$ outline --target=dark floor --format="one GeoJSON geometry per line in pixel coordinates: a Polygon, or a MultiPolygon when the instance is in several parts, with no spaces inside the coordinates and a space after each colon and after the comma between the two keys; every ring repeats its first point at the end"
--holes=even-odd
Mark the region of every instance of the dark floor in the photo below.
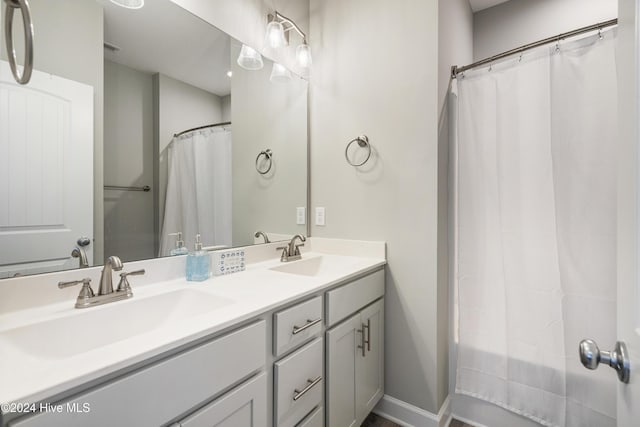
{"type": "MultiPolygon", "coordinates": [[[[361,426],[362,427],[400,427],[399,425],[375,414],[371,413],[365,420],[361,426]]],[[[471,427],[469,425],[457,420],[453,419],[448,427],[471,427]]]]}

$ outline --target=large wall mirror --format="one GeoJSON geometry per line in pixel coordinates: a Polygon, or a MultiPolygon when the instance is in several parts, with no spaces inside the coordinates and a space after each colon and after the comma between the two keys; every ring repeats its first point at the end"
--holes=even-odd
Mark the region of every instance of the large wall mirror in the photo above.
{"type": "MultiPolygon", "coordinates": [[[[124,262],[171,255],[180,239],[190,251],[198,233],[208,249],[242,246],[286,239],[295,234],[306,234],[307,227],[298,214],[307,209],[307,81],[265,58],[251,71],[237,64],[243,47],[241,43],[168,0],[147,1],[142,9],[126,9],[106,0],[30,0],[35,34],[35,71],[29,86],[18,86],[11,77],[4,47],[0,53],[0,278],[100,265],[106,256],[118,255],[124,262]]],[[[14,31],[18,57],[22,46],[20,20],[15,20],[14,31]]]]}

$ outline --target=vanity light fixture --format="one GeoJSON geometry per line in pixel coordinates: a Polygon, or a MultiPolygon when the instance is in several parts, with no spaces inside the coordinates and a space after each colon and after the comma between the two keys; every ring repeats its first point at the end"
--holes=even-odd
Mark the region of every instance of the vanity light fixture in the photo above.
{"type": "Polygon", "coordinates": [[[263,60],[261,54],[254,49],[250,47],[243,44],[239,55],[237,59],[237,62],[239,66],[247,70],[253,71],[262,69],[264,65],[263,60]]]}
{"type": "Polygon", "coordinates": [[[130,9],[139,9],[143,7],[144,5],[144,0],[111,0],[111,2],[119,6],[130,9]]]}
{"type": "Polygon", "coordinates": [[[270,81],[273,83],[287,83],[291,81],[292,77],[291,72],[287,68],[280,64],[274,62],[272,67],[272,71],[270,77],[270,81]]]}
{"type": "Polygon", "coordinates": [[[312,64],[312,59],[310,46],[304,40],[303,44],[299,45],[296,49],[296,54],[297,62],[300,67],[304,69],[309,69],[312,64]]]}
{"type": "Polygon", "coordinates": [[[304,72],[308,72],[312,64],[311,48],[308,44],[306,35],[295,22],[275,11],[274,13],[268,15],[269,24],[267,26],[266,42],[269,47],[276,48],[287,45],[289,32],[294,29],[302,39],[302,43],[296,47],[296,59],[299,66],[304,72]]]}
{"type": "Polygon", "coordinates": [[[278,48],[283,47],[287,45],[287,41],[285,38],[284,27],[282,23],[276,20],[272,20],[274,21],[269,22],[267,26],[265,41],[266,45],[272,48],[278,48]]]}

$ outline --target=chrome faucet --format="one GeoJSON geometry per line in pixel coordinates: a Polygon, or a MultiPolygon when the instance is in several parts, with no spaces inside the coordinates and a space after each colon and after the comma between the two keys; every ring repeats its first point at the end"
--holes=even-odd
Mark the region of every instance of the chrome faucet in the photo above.
{"type": "Polygon", "coordinates": [[[119,257],[115,256],[111,256],[106,260],[102,271],[98,293],[96,296],[90,284],[91,278],[86,278],[79,280],[58,283],[58,287],[61,289],[79,284],[83,285],[75,304],[75,308],[85,308],[100,305],[125,299],[133,297],[133,294],[127,276],[140,275],[145,273],[144,269],[131,272],[124,272],[120,274],[121,278],[117,290],[113,291],[112,272],[122,270],[123,265],[119,257]]]}
{"type": "Polygon", "coordinates": [[[266,233],[265,233],[261,231],[257,231],[254,235],[255,238],[259,238],[261,236],[263,237],[265,245],[267,243],[271,243],[266,233]]]}
{"type": "Polygon", "coordinates": [[[300,247],[305,245],[304,243],[298,244],[295,243],[298,238],[302,242],[306,242],[306,238],[299,234],[294,236],[286,246],[276,248],[276,250],[282,250],[281,258],[281,262],[285,262],[297,260],[301,259],[300,247]]]}
{"type": "Polygon", "coordinates": [[[123,265],[119,257],[115,256],[110,256],[105,262],[101,275],[99,287],[98,291],[98,295],[107,295],[113,293],[112,271],[119,271],[123,269],[123,265]]]}
{"type": "Polygon", "coordinates": [[[83,247],[75,246],[71,253],[72,257],[77,258],[79,258],[79,268],[85,268],[89,267],[88,260],[86,253],[83,247]]]}

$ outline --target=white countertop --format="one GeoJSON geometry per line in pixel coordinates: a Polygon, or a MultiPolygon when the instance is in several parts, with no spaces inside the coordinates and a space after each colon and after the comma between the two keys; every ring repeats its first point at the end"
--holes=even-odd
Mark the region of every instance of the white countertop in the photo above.
{"type": "MultiPolygon", "coordinates": [[[[75,309],[71,300],[6,313],[0,316],[0,403],[18,402],[35,403],[42,400],[201,338],[218,332],[310,294],[316,293],[348,279],[376,269],[384,265],[384,243],[382,254],[364,250],[365,257],[314,252],[305,252],[302,260],[320,256],[329,267],[317,276],[305,276],[269,270],[271,267],[283,265],[278,258],[246,265],[246,271],[225,276],[213,277],[205,282],[188,282],[183,279],[174,279],[138,287],[132,277],[133,298],[127,300],[81,310],[75,309]],[[225,305],[203,310],[179,321],[163,323],[154,329],[87,351],[63,357],[40,356],[38,350],[27,351],[11,339],[18,328],[59,319],[78,317],[79,323],[85,313],[109,309],[117,304],[131,304],[146,298],[185,289],[219,298],[225,305]]],[[[99,336],[101,328],[110,328],[110,323],[92,326],[94,334],[99,336]]],[[[132,326],[144,316],[142,312],[127,320],[132,326]]],[[[43,335],[42,347],[54,345],[43,335]]],[[[83,336],[79,335],[72,338],[82,340],[83,336]]],[[[52,351],[42,351],[44,355],[52,351]]],[[[318,248],[326,246],[317,244],[318,248]]]]}

